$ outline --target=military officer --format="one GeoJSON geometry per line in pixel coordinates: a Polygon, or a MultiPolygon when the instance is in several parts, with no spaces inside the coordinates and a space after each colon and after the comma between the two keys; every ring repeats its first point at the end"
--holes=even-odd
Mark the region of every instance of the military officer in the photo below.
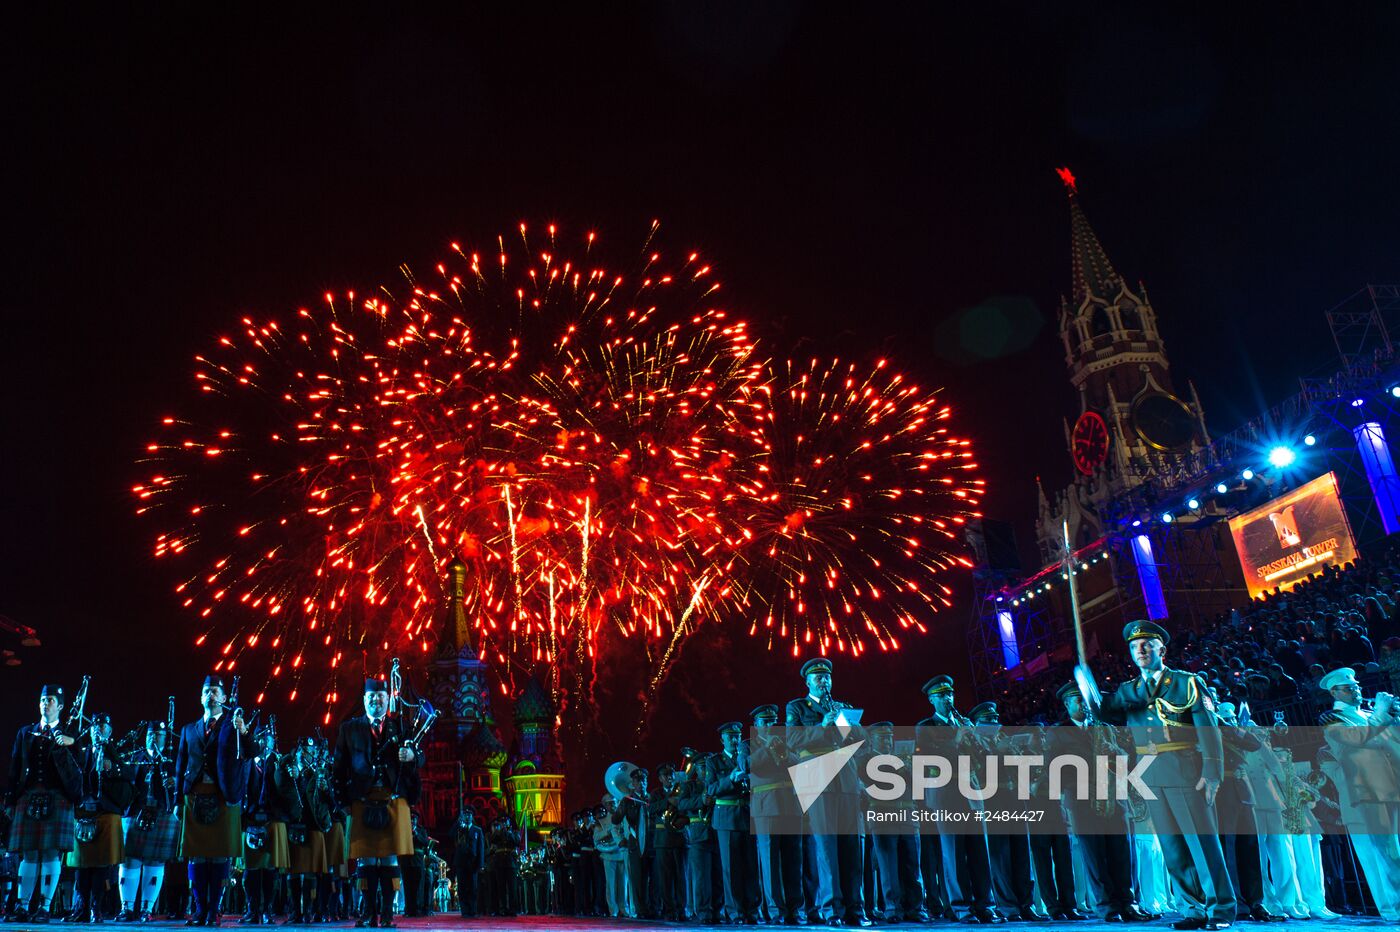
{"type": "Polygon", "coordinates": [[[1400,755],[1400,736],[1395,698],[1386,692],[1378,693],[1372,710],[1361,709],[1362,690],[1351,667],[1343,667],[1326,674],[1318,684],[1332,695],[1334,706],[1320,717],[1326,740],[1340,766],[1346,787],[1338,787],[1350,804],[1343,807],[1342,818],[1349,829],[1351,839],[1380,915],[1391,922],[1400,921],[1400,769],[1395,762],[1400,755]]]}
{"type": "MultiPolygon", "coordinates": [[[[983,823],[975,822],[960,831],[939,833],[935,845],[925,845],[923,854],[940,861],[942,890],[946,899],[940,897],[936,911],[955,914],[959,921],[998,924],[1006,920],[993,906],[989,852],[983,823]]],[[[962,742],[977,740],[970,721],[956,711],[954,682],[951,676],[938,674],[924,684],[923,691],[933,709],[933,714],[919,722],[916,739],[917,753],[941,756],[951,761],[957,760],[962,742]]],[[[926,802],[931,808],[951,812],[971,813],[975,805],[958,791],[956,779],[941,788],[929,790],[926,802]]]]}
{"type": "Polygon", "coordinates": [[[715,759],[708,792],[714,801],[711,825],[715,832],[719,850],[726,908],[731,921],[755,925],[757,910],[757,865],[750,860],[753,851],[749,843],[750,830],[749,775],[743,740],[743,724],[734,720],[719,727],[723,750],[715,759]]]}
{"type": "MultiPolygon", "coordinates": [[[[813,850],[817,884],[815,904],[819,918],[830,925],[869,925],[863,910],[863,796],[853,762],[848,762],[816,797],[808,809],[812,828],[807,840],[813,850]]],[[[865,739],[864,729],[841,724],[843,711],[852,707],[831,698],[832,666],[828,658],[816,657],[803,664],[799,671],[808,691],[804,696],[787,702],[785,723],[788,730],[788,742],[795,750],[799,762],[865,739]]]]}
{"type": "MultiPolygon", "coordinates": [[[[1038,910],[1034,904],[1034,886],[1032,878],[1032,857],[1029,833],[1025,830],[1026,822],[1008,822],[1000,829],[1019,829],[1015,831],[1001,830],[988,834],[987,840],[990,863],[995,867],[992,875],[994,888],[1002,903],[1016,908],[1015,918],[1024,921],[1049,922],[1050,916],[1038,910]]],[[[989,741],[993,750],[1002,755],[1019,753],[1002,736],[998,707],[994,701],[985,701],[973,707],[968,714],[970,720],[989,741]]],[[[1000,808],[1007,809],[1017,804],[1014,769],[1006,768],[999,773],[1002,784],[997,796],[1000,808]]]]}
{"type": "Polygon", "coordinates": [[[772,730],[777,727],[779,710],[775,704],[764,704],[753,709],[750,714],[755,729],[755,747],[750,760],[751,797],[750,808],[753,829],[757,839],[758,872],[769,922],[799,925],[798,914],[803,904],[802,873],[802,836],[792,831],[792,827],[801,814],[788,772],[792,759],[784,740],[772,730]]]}
{"type": "MultiPolygon", "coordinates": [[[[883,901],[882,920],[887,923],[920,922],[927,919],[923,912],[924,890],[920,867],[920,840],[917,826],[894,823],[883,828],[877,827],[869,836],[879,877],[880,894],[883,901]]],[[[868,725],[870,755],[895,755],[895,730],[892,722],[884,721],[868,725]]],[[[906,796],[883,805],[886,810],[912,810],[913,804],[906,796]]]]}
{"type": "Polygon", "coordinates": [[[1174,923],[1175,929],[1226,929],[1235,922],[1236,898],[1218,834],[1215,799],[1222,781],[1223,744],[1212,701],[1203,682],[1196,675],[1164,665],[1169,633],[1153,621],[1139,620],[1125,626],[1122,633],[1139,673],[1093,708],[1094,690],[1084,697],[1091,702],[1089,713],[1108,723],[1132,726],[1137,754],[1156,758],[1141,778],[1157,799],[1147,801],[1150,817],[1160,840],[1168,871],[1183,902],[1183,918],[1174,923]]]}
{"type": "MultiPolygon", "coordinates": [[[[1113,800],[1080,799],[1068,782],[1062,788],[1061,803],[1070,828],[1077,840],[1094,906],[1106,921],[1144,922],[1153,917],[1138,906],[1132,880],[1132,851],[1129,839],[1131,830],[1123,804],[1113,800]]],[[[1085,702],[1076,684],[1069,681],[1058,690],[1057,695],[1065,711],[1065,717],[1047,731],[1047,756],[1051,758],[1062,755],[1092,760],[1098,748],[1115,755],[1121,752],[1117,736],[1111,726],[1090,720],[1085,702]]],[[[1055,911],[1071,921],[1085,917],[1074,909],[1071,890],[1060,901],[1055,911]]]]}
{"type": "Polygon", "coordinates": [[[653,892],[654,907],[663,921],[681,921],[686,914],[685,869],[685,841],[682,829],[683,819],[679,812],[678,801],[682,789],[677,779],[676,767],[668,763],[662,763],[657,770],[659,786],[648,797],[647,815],[651,833],[648,847],[653,851],[653,874],[650,886],[653,892]]]}

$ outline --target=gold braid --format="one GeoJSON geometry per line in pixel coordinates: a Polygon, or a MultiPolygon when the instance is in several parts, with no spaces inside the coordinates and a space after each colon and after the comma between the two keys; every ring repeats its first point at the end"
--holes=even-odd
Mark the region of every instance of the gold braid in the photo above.
{"type": "Polygon", "coordinates": [[[1158,698],[1154,701],[1157,714],[1164,726],[1189,727],[1191,721],[1183,721],[1178,718],[1169,718],[1169,714],[1178,717],[1189,714],[1200,698],[1195,676],[1189,676],[1188,681],[1188,696],[1184,705],[1176,705],[1163,698],[1158,698]]]}

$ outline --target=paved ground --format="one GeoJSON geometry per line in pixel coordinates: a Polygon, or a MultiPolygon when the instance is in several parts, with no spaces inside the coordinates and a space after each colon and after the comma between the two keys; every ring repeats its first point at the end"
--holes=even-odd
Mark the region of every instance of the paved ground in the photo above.
{"type": "MultiPolygon", "coordinates": [[[[465,929],[559,932],[604,932],[611,929],[620,932],[640,932],[644,930],[678,930],[699,929],[712,930],[717,927],[644,921],[592,919],[552,916],[527,916],[512,918],[482,917],[465,921],[449,914],[434,917],[396,920],[398,928],[407,932],[428,932],[432,930],[465,929]]],[[[1235,926],[1243,932],[1268,928],[1275,931],[1344,932],[1360,929],[1368,930],[1393,929],[1394,925],[1377,918],[1322,922],[1291,920],[1285,923],[1267,926],[1246,922],[1235,926]]],[[[184,923],[161,921],[138,926],[112,923],[104,924],[109,932],[124,929],[140,929],[185,930],[184,923]]],[[[1124,925],[1098,922],[1069,923],[1076,932],[1124,932],[1124,925]]],[[[905,929],[979,929],[944,922],[920,925],[904,924],[894,927],[905,929]]],[[[70,924],[51,923],[44,926],[16,923],[2,926],[6,930],[77,928],[70,924]]],[[[1027,925],[1019,923],[1010,923],[1000,928],[1007,931],[1017,930],[1065,928],[1065,924],[1027,925]]],[[[1171,932],[1170,918],[1132,927],[1152,932],[1171,932]]],[[[333,923],[323,925],[290,927],[294,929],[352,929],[349,923],[333,923]]],[[[221,928],[235,930],[250,928],[238,925],[236,916],[227,916],[221,928]]],[[[891,927],[878,925],[869,927],[873,930],[891,927]]]]}

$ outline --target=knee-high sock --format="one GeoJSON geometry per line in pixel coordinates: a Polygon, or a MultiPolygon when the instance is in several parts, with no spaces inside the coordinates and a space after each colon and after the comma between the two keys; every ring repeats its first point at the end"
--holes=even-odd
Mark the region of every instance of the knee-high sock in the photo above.
{"type": "Polygon", "coordinates": [[[262,887],[263,875],[267,872],[260,869],[245,869],[242,879],[247,906],[246,913],[253,917],[260,917],[264,911],[262,895],[262,887]]]}
{"type": "Polygon", "coordinates": [[[313,907],[318,915],[327,916],[332,912],[332,879],[330,874],[316,875],[316,893],[314,898],[313,907]]]}
{"type": "Polygon", "coordinates": [[[380,893],[381,897],[380,910],[381,919],[392,919],[395,895],[400,886],[401,880],[400,868],[396,866],[380,867],[380,893]]]}
{"type": "Polygon", "coordinates": [[[379,885],[379,865],[360,865],[357,870],[362,897],[360,917],[366,919],[378,916],[379,885]]]}
{"type": "Polygon", "coordinates": [[[289,917],[302,916],[302,892],[303,880],[301,875],[289,875],[288,880],[288,894],[286,911],[289,917]]]}
{"type": "Polygon", "coordinates": [[[91,909],[93,905],[93,868],[77,868],[75,872],[74,897],[73,906],[75,911],[82,909],[91,909]]]}
{"type": "Polygon", "coordinates": [[[19,871],[17,908],[27,910],[35,892],[39,886],[41,867],[40,862],[27,860],[20,861],[19,871]]]}
{"type": "Polygon", "coordinates": [[[153,910],[162,888],[165,869],[164,863],[157,863],[143,865],[141,877],[139,910],[153,910]]]}
{"type": "Polygon", "coordinates": [[[207,879],[209,871],[209,865],[203,861],[191,861],[188,865],[188,871],[189,887],[194,917],[201,918],[205,917],[208,890],[207,885],[207,879]]]}
{"type": "Polygon", "coordinates": [[[57,858],[40,861],[38,884],[39,882],[40,907],[48,910],[56,891],[61,869],[61,861],[57,858]]]}
{"type": "Polygon", "coordinates": [[[141,886],[142,870],[143,865],[139,860],[129,859],[120,866],[119,881],[119,892],[123,910],[137,910],[139,906],[138,898],[141,886]]]}
{"type": "Polygon", "coordinates": [[[264,914],[272,913],[278,875],[276,869],[265,869],[260,872],[261,895],[260,900],[261,908],[264,914]]]}
{"type": "Polygon", "coordinates": [[[208,864],[208,901],[207,906],[209,915],[215,917],[220,916],[225,889],[225,885],[230,873],[230,866],[228,861],[219,861],[208,864]]]}

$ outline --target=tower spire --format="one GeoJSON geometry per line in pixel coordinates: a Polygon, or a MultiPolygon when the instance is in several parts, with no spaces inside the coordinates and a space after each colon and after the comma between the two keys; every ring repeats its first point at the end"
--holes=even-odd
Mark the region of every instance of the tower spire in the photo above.
{"type": "Polygon", "coordinates": [[[1111,304],[1119,289],[1121,278],[1108,257],[1087,218],[1077,197],[1077,180],[1066,166],[1055,170],[1067,189],[1070,206],[1074,300],[1076,306],[1082,305],[1086,298],[1094,297],[1111,304]]]}

